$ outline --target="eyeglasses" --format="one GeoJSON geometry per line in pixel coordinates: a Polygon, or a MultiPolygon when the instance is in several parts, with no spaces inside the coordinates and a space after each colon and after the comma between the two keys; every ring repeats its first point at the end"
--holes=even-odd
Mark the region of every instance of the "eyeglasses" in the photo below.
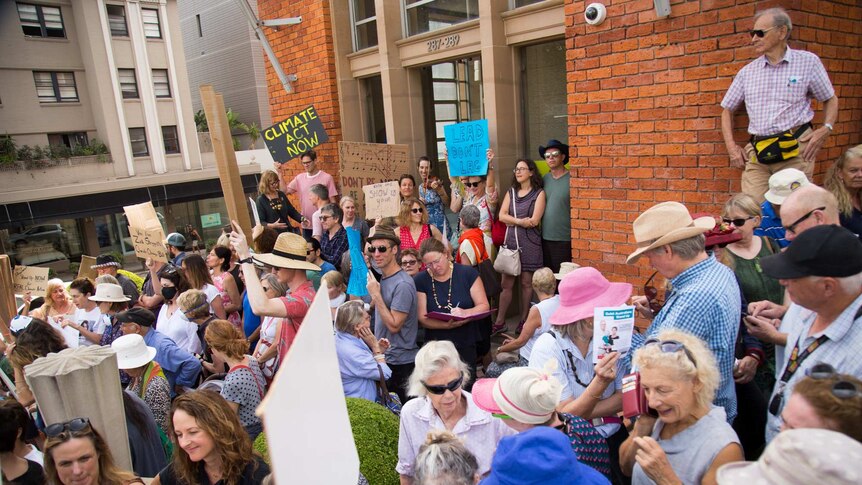
{"type": "Polygon", "coordinates": [[[649,307],[653,314],[658,314],[663,307],[663,303],[658,301],[658,289],[654,286],[650,284],[658,273],[657,271],[651,275],[647,281],[644,286],[644,293],[647,298],[649,307]]]}
{"type": "Polygon", "coordinates": [[[446,258],[446,254],[441,254],[441,256],[434,261],[433,261],[426,263],[428,266],[432,266],[436,267],[437,266],[446,258]]]}
{"type": "Polygon", "coordinates": [[[753,38],[755,36],[759,38],[763,38],[767,32],[768,32],[778,27],[779,26],[774,26],[768,29],[758,29],[752,30],[751,29],[750,34],[753,38]]]}
{"type": "Polygon", "coordinates": [[[674,340],[661,340],[654,337],[646,340],[643,346],[654,345],[658,345],[661,351],[665,353],[671,353],[683,351],[687,357],[696,368],[698,366],[692,353],[681,342],[674,340]]]}
{"type": "Polygon", "coordinates": [[[805,371],[806,376],[819,380],[836,379],[836,381],[833,385],[831,391],[836,398],[843,399],[850,399],[856,397],[862,397],[862,391],[853,383],[849,381],[841,379],[833,366],[827,363],[818,363],[805,371]]]}
{"type": "Polygon", "coordinates": [[[314,161],[302,161],[301,164],[305,166],[310,165],[314,163],[314,161]]]}
{"type": "Polygon", "coordinates": [[[383,254],[381,253],[385,253],[388,251],[389,247],[384,245],[379,245],[381,246],[368,246],[367,248],[367,252],[369,253],[373,253],[377,252],[383,254]]]}
{"type": "Polygon", "coordinates": [[[475,188],[479,186],[482,182],[480,181],[476,182],[464,182],[465,187],[471,187],[475,188]]]}
{"type": "Polygon", "coordinates": [[[419,262],[416,260],[402,260],[401,265],[404,266],[411,266],[416,264],[419,262]]]}
{"type": "Polygon", "coordinates": [[[544,158],[552,158],[559,157],[561,154],[561,152],[557,151],[552,152],[550,151],[546,151],[544,155],[544,158]]]}
{"type": "Polygon", "coordinates": [[[330,218],[334,216],[328,215],[320,215],[319,218],[319,220],[324,221],[328,220],[330,218]]]}
{"type": "Polygon", "coordinates": [[[513,173],[518,173],[524,171],[529,171],[529,168],[527,167],[515,167],[517,168],[513,169],[513,173]]]}
{"type": "Polygon", "coordinates": [[[447,391],[454,392],[460,388],[463,382],[464,378],[462,374],[461,376],[454,380],[444,385],[429,385],[423,381],[422,384],[430,394],[441,395],[447,391]]]}
{"type": "Polygon", "coordinates": [[[75,418],[69,421],[50,425],[45,428],[45,433],[47,437],[52,438],[59,436],[67,431],[72,432],[79,432],[90,428],[90,422],[88,418],[83,417],[81,418],[75,418]]]}
{"type": "Polygon", "coordinates": [[[827,207],[823,206],[825,207],[820,207],[813,209],[798,219],[793,223],[785,227],[785,231],[796,234],[796,227],[803,222],[809,218],[817,211],[823,211],[827,207]]]}
{"type": "Polygon", "coordinates": [[[411,212],[415,214],[420,214],[424,212],[424,209],[420,207],[416,207],[418,208],[413,208],[412,207],[411,212]]]}
{"type": "Polygon", "coordinates": [[[726,218],[722,218],[723,223],[732,224],[737,227],[741,227],[742,226],[749,220],[754,219],[754,215],[746,218],[738,218],[734,219],[726,218]]]}

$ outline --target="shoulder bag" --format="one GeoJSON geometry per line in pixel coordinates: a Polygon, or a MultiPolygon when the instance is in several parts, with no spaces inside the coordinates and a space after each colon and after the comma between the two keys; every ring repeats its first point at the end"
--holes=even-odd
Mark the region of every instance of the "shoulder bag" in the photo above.
{"type": "Polygon", "coordinates": [[[386,385],[384,374],[378,362],[377,366],[379,374],[379,379],[376,383],[377,389],[378,390],[377,403],[384,406],[397,416],[400,416],[401,412],[402,404],[398,395],[394,392],[389,392],[386,385]]]}
{"type": "MultiPolygon", "coordinates": [[[[494,269],[500,273],[512,276],[518,276],[521,272],[520,252],[517,227],[515,230],[516,247],[513,249],[504,244],[500,249],[494,263],[494,269]]],[[[515,196],[515,190],[513,187],[512,192],[512,196],[510,201],[514,217],[517,219],[517,214],[515,196]]],[[[509,230],[509,226],[506,227],[506,240],[509,230]]]]}

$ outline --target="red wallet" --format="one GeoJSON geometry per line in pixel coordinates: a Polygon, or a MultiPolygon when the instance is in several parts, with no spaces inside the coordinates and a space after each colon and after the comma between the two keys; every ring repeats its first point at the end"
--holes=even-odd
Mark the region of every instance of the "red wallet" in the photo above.
{"type": "Polygon", "coordinates": [[[625,375],[622,380],[622,394],[623,414],[625,418],[631,418],[635,416],[646,415],[657,417],[656,411],[649,407],[647,398],[641,386],[639,373],[634,373],[625,375]]]}

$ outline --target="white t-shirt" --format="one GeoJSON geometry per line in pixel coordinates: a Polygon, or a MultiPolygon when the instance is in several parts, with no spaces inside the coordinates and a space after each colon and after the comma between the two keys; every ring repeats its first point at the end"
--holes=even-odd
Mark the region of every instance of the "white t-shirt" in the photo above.
{"type": "Polygon", "coordinates": [[[203,291],[207,297],[207,301],[210,305],[210,313],[214,315],[214,310],[212,304],[213,300],[217,297],[221,296],[221,292],[212,284],[206,283],[201,291],[203,291]]]}
{"type": "Polygon", "coordinates": [[[42,466],[44,466],[43,462],[44,460],[42,452],[32,445],[26,445],[30,447],[30,451],[23,457],[26,459],[35,462],[42,466]]]}
{"type": "Polygon", "coordinates": [[[312,236],[322,237],[323,232],[322,223],[320,220],[321,211],[319,209],[314,212],[311,220],[312,222],[312,236]]]}
{"type": "MultiPolygon", "coordinates": [[[[108,319],[102,315],[98,306],[95,306],[92,310],[88,311],[80,308],[76,310],[72,318],[75,322],[88,330],[97,334],[103,334],[108,323],[108,319]]],[[[84,346],[96,345],[99,343],[95,343],[86,338],[82,333],[79,338],[79,345],[84,346]]]]}
{"type": "Polygon", "coordinates": [[[168,316],[168,309],[169,305],[165,304],[160,310],[157,321],[156,330],[171,338],[179,347],[193,354],[200,354],[202,350],[202,346],[197,334],[197,325],[186,318],[182,311],[178,308],[172,315],[168,316]]]}
{"type": "Polygon", "coordinates": [[[549,320],[550,316],[557,310],[560,304],[560,295],[555,295],[536,304],[541,317],[541,327],[535,330],[533,335],[519,350],[520,355],[524,358],[529,361],[533,346],[540,336],[550,330],[551,326],[549,320]]]}

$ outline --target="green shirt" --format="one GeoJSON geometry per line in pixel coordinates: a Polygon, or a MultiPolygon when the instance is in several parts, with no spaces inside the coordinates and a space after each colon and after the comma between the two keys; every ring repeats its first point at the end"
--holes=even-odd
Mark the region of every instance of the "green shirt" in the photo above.
{"type": "Polygon", "coordinates": [[[570,183],[570,174],[567,170],[564,175],[556,179],[549,173],[543,177],[546,199],[546,205],[542,220],[542,239],[550,241],[571,241],[570,183]]]}

